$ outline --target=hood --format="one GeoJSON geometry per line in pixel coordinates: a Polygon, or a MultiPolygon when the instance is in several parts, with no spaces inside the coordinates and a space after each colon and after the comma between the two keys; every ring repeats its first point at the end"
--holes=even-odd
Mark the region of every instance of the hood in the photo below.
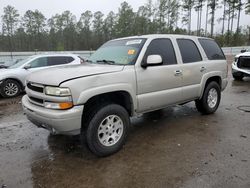
{"type": "Polygon", "coordinates": [[[75,65],[71,65],[49,68],[35,72],[31,74],[27,77],[27,81],[45,85],[58,86],[63,82],[70,80],[93,75],[109,73],[121,71],[123,70],[124,66],[114,65],[109,65],[93,64],[89,64],[85,63],[87,64],[75,65]]]}
{"type": "Polygon", "coordinates": [[[246,56],[249,56],[250,58],[250,52],[243,52],[245,53],[238,54],[234,57],[246,56]]]}

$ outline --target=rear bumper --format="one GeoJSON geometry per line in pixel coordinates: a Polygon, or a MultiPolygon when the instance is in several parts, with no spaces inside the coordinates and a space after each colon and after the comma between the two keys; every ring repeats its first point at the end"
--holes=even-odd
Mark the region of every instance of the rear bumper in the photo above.
{"type": "Polygon", "coordinates": [[[69,135],[76,135],[80,134],[81,126],[82,114],[84,106],[83,105],[79,106],[75,106],[72,108],[68,110],[56,110],[46,109],[46,108],[35,105],[29,102],[28,97],[26,94],[22,99],[22,103],[23,109],[29,120],[34,124],[39,127],[41,127],[49,130],[52,131],[52,130],[60,134],[69,135]]]}

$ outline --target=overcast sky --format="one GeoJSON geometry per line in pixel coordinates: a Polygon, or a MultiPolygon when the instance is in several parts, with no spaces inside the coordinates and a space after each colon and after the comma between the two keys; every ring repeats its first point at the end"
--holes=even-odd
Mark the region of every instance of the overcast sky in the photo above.
{"type": "MultiPolygon", "coordinates": [[[[107,15],[108,12],[111,11],[117,12],[120,5],[124,0],[0,0],[0,15],[3,15],[3,7],[10,5],[15,7],[19,12],[22,16],[28,9],[33,10],[37,9],[40,11],[48,18],[57,13],[61,13],[66,10],[69,10],[79,18],[82,13],[87,10],[91,10],[93,12],[100,11],[107,15]]],[[[125,0],[133,7],[134,11],[137,11],[138,7],[145,4],[146,0],[125,0]]],[[[247,16],[243,13],[241,21],[241,25],[245,26],[250,25],[250,15],[247,16]]],[[[193,11],[193,18],[192,29],[194,30],[196,27],[196,13],[197,12],[193,11]]],[[[215,31],[219,31],[221,27],[221,23],[220,25],[216,20],[215,25],[215,31]]],[[[222,14],[222,10],[216,12],[217,17],[222,14]]],[[[204,15],[202,16],[205,21],[205,11],[203,11],[204,15]]],[[[236,26],[236,19],[235,21],[235,28],[236,26]]]]}

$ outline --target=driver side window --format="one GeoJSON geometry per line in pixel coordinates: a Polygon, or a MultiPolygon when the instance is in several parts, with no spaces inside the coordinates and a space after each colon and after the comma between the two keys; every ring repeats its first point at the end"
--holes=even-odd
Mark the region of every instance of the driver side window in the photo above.
{"type": "Polygon", "coordinates": [[[177,63],[175,52],[172,43],[170,39],[160,38],[162,39],[155,39],[151,41],[150,45],[149,45],[145,54],[144,61],[150,55],[159,55],[161,56],[163,61],[163,65],[170,65],[177,64],[177,63]]]}
{"type": "Polygon", "coordinates": [[[47,61],[47,57],[42,57],[38,58],[34,60],[31,62],[30,63],[30,68],[36,68],[48,66],[47,61]]]}

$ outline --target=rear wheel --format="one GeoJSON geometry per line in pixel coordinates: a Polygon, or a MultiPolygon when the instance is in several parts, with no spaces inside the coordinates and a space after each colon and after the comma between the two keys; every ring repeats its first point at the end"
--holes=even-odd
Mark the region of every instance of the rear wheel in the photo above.
{"type": "Polygon", "coordinates": [[[19,95],[21,91],[21,86],[17,81],[13,80],[8,80],[4,81],[4,82],[1,87],[0,90],[1,95],[6,98],[14,97],[19,95]]]}
{"type": "Polygon", "coordinates": [[[195,101],[196,106],[197,110],[203,114],[210,114],[214,113],[217,109],[220,103],[221,95],[221,91],[219,86],[218,83],[213,81],[208,84],[205,89],[203,95],[201,99],[195,101]]]}
{"type": "Polygon", "coordinates": [[[85,131],[87,144],[89,148],[92,152],[98,156],[102,157],[110,155],[120,150],[124,144],[127,136],[128,129],[130,122],[129,116],[127,111],[121,106],[116,104],[108,104],[97,109],[89,120],[87,129],[85,131]]]}

